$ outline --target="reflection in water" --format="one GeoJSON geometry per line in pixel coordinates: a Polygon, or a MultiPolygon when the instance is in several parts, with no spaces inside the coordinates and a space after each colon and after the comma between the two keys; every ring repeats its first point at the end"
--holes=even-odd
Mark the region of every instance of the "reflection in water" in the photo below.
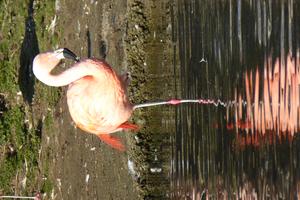
{"type": "Polygon", "coordinates": [[[300,12],[294,12],[300,7],[300,3],[293,0],[281,1],[270,1],[266,0],[254,1],[249,0],[243,1],[177,0],[173,7],[173,39],[176,46],[175,50],[174,67],[180,78],[176,81],[177,91],[180,98],[198,99],[220,99],[227,103],[226,107],[194,104],[176,107],[176,133],[172,139],[173,146],[171,168],[171,199],[202,199],[207,198],[218,199],[298,199],[300,194],[300,150],[299,123],[300,117],[299,100],[299,42],[300,30],[298,26],[300,18],[300,12]]]}
{"type": "Polygon", "coordinates": [[[285,60],[281,64],[277,58],[273,67],[270,57],[265,63],[262,76],[257,68],[255,72],[251,72],[245,74],[245,80],[246,94],[239,94],[237,99],[235,99],[236,104],[234,105],[235,109],[234,116],[236,129],[237,133],[243,129],[251,133],[252,137],[258,134],[263,136],[267,133],[276,132],[279,137],[283,135],[291,137],[294,136],[294,133],[299,131],[300,127],[299,121],[300,119],[299,95],[300,75],[300,71],[299,58],[295,59],[293,59],[289,54],[285,60]],[[239,126],[243,120],[246,126],[239,126]]]}

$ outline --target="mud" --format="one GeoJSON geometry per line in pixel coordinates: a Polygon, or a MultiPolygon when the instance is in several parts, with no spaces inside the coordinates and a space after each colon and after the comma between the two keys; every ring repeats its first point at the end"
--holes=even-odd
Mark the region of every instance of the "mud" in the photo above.
{"type": "MultiPolygon", "coordinates": [[[[49,110],[49,115],[55,117],[52,123],[50,118],[49,126],[44,127],[43,131],[42,146],[42,171],[49,174],[43,179],[49,179],[48,183],[49,187],[53,186],[54,189],[47,194],[46,199],[138,199],[138,194],[134,186],[134,181],[128,173],[127,162],[127,154],[118,152],[112,149],[103,143],[95,136],[84,132],[74,127],[66,105],[66,99],[63,98],[54,110],[49,110]]],[[[123,41],[126,31],[126,21],[125,21],[127,1],[80,1],[76,2],[67,0],[65,1],[56,1],[57,25],[54,29],[62,30],[63,34],[59,47],[67,47],[73,51],[81,57],[96,57],[104,58],[119,72],[126,71],[123,41]]],[[[63,89],[62,97],[65,97],[65,89],[63,89]]],[[[124,134],[118,133],[125,140],[124,134]]]]}

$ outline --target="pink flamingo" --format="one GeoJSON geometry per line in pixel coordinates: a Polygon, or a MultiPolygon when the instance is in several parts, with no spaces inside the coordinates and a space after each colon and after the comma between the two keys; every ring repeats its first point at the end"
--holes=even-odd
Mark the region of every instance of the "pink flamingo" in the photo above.
{"type": "Polygon", "coordinates": [[[126,150],[118,138],[109,134],[124,129],[131,129],[135,130],[139,127],[128,122],[127,122],[133,111],[133,106],[130,102],[126,94],[126,90],[128,83],[128,76],[127,74],[120,76],[104,61],[96,59],[85,59],[79,62],[79,58],[72,52],[66,48],[51,52],[41,53],[34,58],[33,65],[33,72],[38,79],[47,85],[58,87],[68,85],[67,97],[67,101],[70,114],[76,125],[76,126],[85,131],[96,135],[103,141],[115,148],[121,151],[126,150]],[[51,72],[60,62],[63,58],[69,58],[78,61],[72,67],[57,75],[50,74],[51,72]]]}

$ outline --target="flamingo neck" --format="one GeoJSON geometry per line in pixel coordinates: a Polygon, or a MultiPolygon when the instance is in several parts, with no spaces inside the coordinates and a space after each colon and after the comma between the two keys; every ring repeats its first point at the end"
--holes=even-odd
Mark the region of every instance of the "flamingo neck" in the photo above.
{"type": "Polygon", "coordinates": [[[37,78],[39,80],[45,84],[51,86],[57,87],[69,85],[71,83],[81,78],[86,76],[93,75],[93,73],[91,69],[80,65],[79,63],[75,65],[61,73],[56,75],[52,74],[51,73],[52,70],[58,65],[60,60],[53,60],[53,62],[49,61],[49,59],[47,60],[48,62],[41,62],[41,58],[38,57],[34,59],[33,66],[33,72],[37,78]]]}

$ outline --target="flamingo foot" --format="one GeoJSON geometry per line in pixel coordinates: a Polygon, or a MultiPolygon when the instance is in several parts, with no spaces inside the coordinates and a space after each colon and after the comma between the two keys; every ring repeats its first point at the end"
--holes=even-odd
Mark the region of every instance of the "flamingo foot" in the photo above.
{"type": "Polygon", "coordinates": [[[124,122],[123,124],[119,125],[118,129],[119,128],[123,128],[121,129],[129,130],[138,131],[139,130],[139,126],[128,122],[124,122]]]}
{"type": "Polygon", "coordinates": [[[112,136],[108,134],[98,134],[97,136],[104,142],[113,148],[121,152],[124,152],[126,150],[124,146],[121,142],[120,138],[116,137],[117,136],[112,136]]]}

